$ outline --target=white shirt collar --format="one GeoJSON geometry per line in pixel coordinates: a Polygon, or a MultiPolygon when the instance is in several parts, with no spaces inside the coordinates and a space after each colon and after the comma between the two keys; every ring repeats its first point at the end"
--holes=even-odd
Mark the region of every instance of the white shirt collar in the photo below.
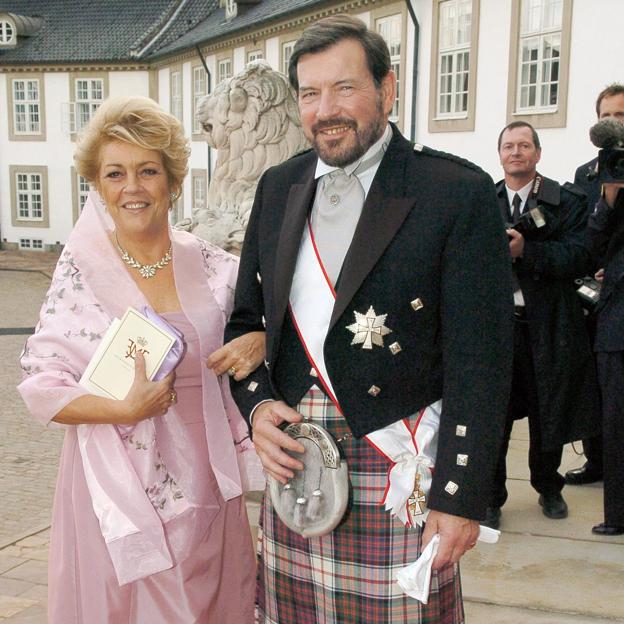
{"type": "MultiPolygon", "coordinates": [[[[348,165],[343,168],[346,174],[349,175],[355,171],[361,162],[370,157],[378,151],[392,132],[389,124],[387,124],[386,128],[380,139],[373,144],[365,153],[365,154],[356,161],[348,165]]],[[[315,180],[327,174],[337,170],[340,167],[332,166],[327,164],[318,157],[315,173],[315,180]]]]}
{"type": "Polygon", "coordinates": [[[509,206],[513,206],[513,199],[516,193],[520,196],[521,200],[521,212],[523,210],[534,183],[534,178],[530,182],[520,189],[516,191],[511,189],[506,185],[505,186],[507,193],[508,198],[509,206]]]}

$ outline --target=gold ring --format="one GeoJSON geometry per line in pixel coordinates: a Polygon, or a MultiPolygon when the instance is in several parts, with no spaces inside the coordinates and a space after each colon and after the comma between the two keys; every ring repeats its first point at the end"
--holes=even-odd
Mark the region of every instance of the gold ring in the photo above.
{"type": "Polygon", "coordinates": [[[176,403],[177,399],[177,394],[175,390],[170,390],[169,393],[170,400],[171,404],[172,404],[176,403]]]}
{"type": "Polygon", "coordinates": [[[234,366],[231,366],[228,370],[227,372],[230,377],[232,377],[236,374],[237,370],[238,369],[234,366]]]}

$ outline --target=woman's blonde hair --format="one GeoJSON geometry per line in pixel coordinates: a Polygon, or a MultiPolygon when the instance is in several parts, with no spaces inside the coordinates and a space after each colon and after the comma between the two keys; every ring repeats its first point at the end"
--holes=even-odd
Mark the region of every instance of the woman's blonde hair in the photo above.
{"type": "Polygon", "coordinates": [[[109,98],[103,102],[91,120],[78,137],[74,159],[78,173],[90,183],[96,186],[97,178],[100,165],[100,151],[102,146],[108,142],[118,140],[149,150],[159,151],[169,179],[169,185],[179,192],[188,170],[187,164],[190,151],[189,143],[184,135],[182,127],[178,119],[166,112],[154,101],[146,97],[131,96],[109,98]]]}

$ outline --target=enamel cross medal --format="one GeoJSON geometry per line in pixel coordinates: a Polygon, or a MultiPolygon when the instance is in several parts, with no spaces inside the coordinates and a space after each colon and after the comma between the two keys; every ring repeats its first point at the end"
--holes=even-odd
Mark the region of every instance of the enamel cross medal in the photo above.
{"type": "Polygon", "coordinates": [[[409,512],[416,524],[422,526],[423,516],[425,509],[425,505],[426,499],[425,494],[420,487],[420,481],[421,475],[417,472],[415,476],[414,489],[407,502],[409,512]]]}

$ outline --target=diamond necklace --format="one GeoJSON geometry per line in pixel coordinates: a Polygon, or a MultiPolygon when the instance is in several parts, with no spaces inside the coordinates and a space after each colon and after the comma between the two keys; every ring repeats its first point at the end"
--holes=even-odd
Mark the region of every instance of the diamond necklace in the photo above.
{"type": "Polygon", "coordinates": [[[156,275],[156,271],[166,266],[171,260],[172,245],[170,244],[169,248],[163,257],[157,262],[153,264],[142,264],[128,254],[128,252],[122,248],[118,240],[116,230],[115,232],[115,237],[116,245],[121,255],[121,259],[129,266],[137,269],[143,278],[148,279],[153,277],[156,275]]]}

